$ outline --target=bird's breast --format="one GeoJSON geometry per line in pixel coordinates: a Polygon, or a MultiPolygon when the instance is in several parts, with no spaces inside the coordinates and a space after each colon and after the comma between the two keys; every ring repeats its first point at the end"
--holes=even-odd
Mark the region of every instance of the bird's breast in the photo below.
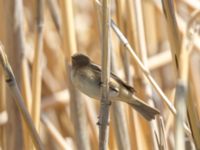
{"type": "Polygon", "coordinates": [[[96,73],[88,69],[80,69],[75,71],[73,70],[71,74],[71,79],[73,83],[79,90],[87,95],[92,98],[99,99],[100,99],[100,80],[99,75],[95,74],[96,73]]]}

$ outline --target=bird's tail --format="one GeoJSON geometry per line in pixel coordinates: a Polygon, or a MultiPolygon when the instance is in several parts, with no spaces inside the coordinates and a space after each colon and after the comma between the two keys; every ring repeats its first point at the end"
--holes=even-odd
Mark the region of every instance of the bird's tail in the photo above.
{"type": "Polygon", "coordinates": [[[146,103],[134,96],[134,101],[132,102],[128,102],[129,106],[130,105],[137,111],[146,119],[149,121],[156,118],[154,117],[159,114],[161,113],[156,109],[146,104],[146,103]]]}

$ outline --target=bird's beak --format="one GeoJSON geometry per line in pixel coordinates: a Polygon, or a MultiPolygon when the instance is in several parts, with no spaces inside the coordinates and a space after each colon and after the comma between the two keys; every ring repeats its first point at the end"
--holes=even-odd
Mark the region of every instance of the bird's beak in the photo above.
{"type": "Polygon", "coordinates": [[[75,59],[74,55],[71,57],[73,62],[75,59]]]}

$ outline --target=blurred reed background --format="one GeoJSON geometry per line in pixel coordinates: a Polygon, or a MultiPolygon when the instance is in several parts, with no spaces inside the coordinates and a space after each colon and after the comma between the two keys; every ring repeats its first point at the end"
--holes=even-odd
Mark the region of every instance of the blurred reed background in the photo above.
{"type": "MultiPolygon", "coordinates": [[[[88,55],[96,64],[101,64],[102,32],[102,8],[101,1],[91,0],[0,0],[0,40],[7,55],[25,104],[34,122],[29,122],[20,115],[19,109],[24,113],[23,109],[13,101],[12,93],[17,91],[10,85],[6,85],[3,67],[0,67],[0,150],[26,150],[35,149],[32,139],[36,139],[35,145],[40,144],[40,138],[44,145],[44,149],[53,150],[61,149],[94,150],[98,149],[99,138],[98,121],[100,102],[89,98],[75,89],[70,80],[70,71],[71,55],[78,52],[88,55]],[[28,130],[34,125],[39,134],[39,140],[32,130],[28,130]]],[[[135,87],[137,96],[159,109],[161,114],[153,121],[147,122],[126,104],[119,102],[111,104],[110,111],[108,149],[113,150],[185,150],[191,150],[200,149],[200,41],[200,1],[196,0],[141,0],[111,0],[110,15],[113,21],[110,30],[110,38],[109,43],[111,51],[111,67],[114,73],[129,84],[135,87]],[[130,45],[120,42],[119,29],[128,40],[130,45]]],[[[38,145],[37,149],[42,149],[38,145]]]]}

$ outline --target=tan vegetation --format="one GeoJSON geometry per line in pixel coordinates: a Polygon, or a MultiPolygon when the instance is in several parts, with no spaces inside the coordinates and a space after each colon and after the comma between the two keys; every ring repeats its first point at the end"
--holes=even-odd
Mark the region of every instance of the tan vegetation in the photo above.
{"type": "Polygon", "coordinates": [[[98,149],[123,150],[189,150],[200,149],[200,43],[200,2],[196,0],[161,0],[111,0],[73,0],[0,0],[0,15],[1,19],[0,30],[0,39],[1,43],[0,54],[0,149],[4,150],[41,149],[53,150],[60,149],[94,150],[98,149]],[[70,79],[70,72],[71,56],[77,52],[86,54],[96,63],[102,65],[103,70],[102,81],[105,86],[102,90],[103,102],[92,100],[80,92],[74,87],[70,79]],[[113,72],[127,83],[136,89],[136,95],[160,111],[160,115],[155,120],[148,122],[135,111],[125,103],[115,102],[110,106],[107,102],[108,79],[110,72],[113,72]],[[95,123],[102,122],[100,127],[95,123]]]}

